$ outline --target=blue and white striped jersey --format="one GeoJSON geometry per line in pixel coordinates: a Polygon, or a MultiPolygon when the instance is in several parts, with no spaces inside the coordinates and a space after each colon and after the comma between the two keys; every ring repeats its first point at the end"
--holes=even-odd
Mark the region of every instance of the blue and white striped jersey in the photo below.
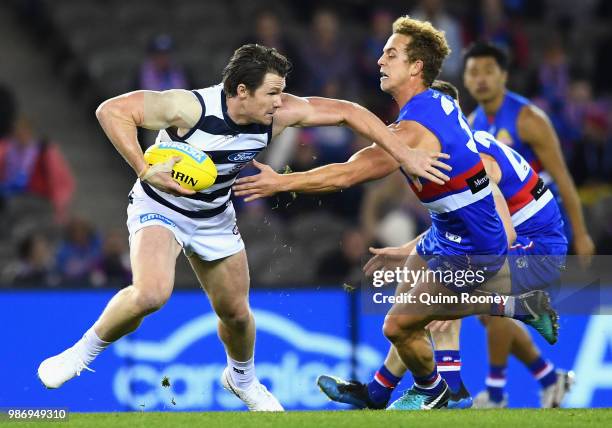
{"type": "Polygon", "coordinates": [[[192,218],[208,218],[217,215],[225,210],[229,203],[232,186],[242,168],[269,144],[272,136],[272,125],[251,124],[245,125],[236,124],[228,115],[225,95],[222,84],[193,91],[202,106],[202,116],[194,127],[186,134],[180,137],[172,129],[160,130],[156,142],[181,141],[206,152],[215,164],[219,173],[214,185],[191,196],[177,197],[158,190],[145,183],[140,182],[147,195],[162,204],[182,214],[192,218]]]}

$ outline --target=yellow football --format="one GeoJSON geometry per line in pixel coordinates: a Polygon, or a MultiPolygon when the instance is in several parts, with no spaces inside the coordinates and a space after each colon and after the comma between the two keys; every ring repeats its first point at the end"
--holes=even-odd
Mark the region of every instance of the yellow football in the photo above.
{"type": "Polygon", "coordinates": [[[217,177],[217,171],[216,167],[210,158],[206,153],[188,144],[179,142],[160,142],[149,147],[144,154],[145,161],[150,165],[164,162],[175,156],[179,156],[183,159],[175,165],[172,171],[172,177],[184,188],[197,191],[203,190],[211,186],[215,181],[217,177]]]}

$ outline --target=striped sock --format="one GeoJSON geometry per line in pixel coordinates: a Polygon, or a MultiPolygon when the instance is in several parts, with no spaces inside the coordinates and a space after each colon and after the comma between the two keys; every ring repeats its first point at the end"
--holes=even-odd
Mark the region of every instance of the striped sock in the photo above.
{"type": "Polygon", "coordinates": [[[371,382],[367,386],[369,398],[373,402],[378,405],[386,404],[389,400],[393,390],[402,378],[394,375],[388,370],[384,364],[375,374],[371,382]]]}
{"type": "Polygon", "coordinates": [[[537,381],[538,380],[542,388],[545,388],[555,383],[557,378],[554,365],[550,361],[544,360],[540,355],[536,360],[529,364],[528,363],[528,368],[537,381]]]}
{"type": "Polygon", "coordinates": [[[523,313],[525,311],[520,304],[517,309],[517,302],[519,302],[516,296],[507,296],[507,303],[491,303],[490,314],[494,316],[499,316],[516,319],[517,320],[524,321],[533,318],[532,314],[527,313],[523,313]]]}
{"type": "Polygon", "coordinates": [[[506,384],[506,366],[500,366],[490,365],[489,374],[485,381],[490,400],[500,404],[503,400],[504,396],[504,391],[506,384]]]}
{"type": "Polygon", "coordinates": [[[436,395],[442,392],[446,386],[446,382],[442,378],[438,372],[437,367],[435,365],[433,371],[428,375],[420,377],[418,376],[413,376],[415,385],[414,388],[425,392],[430,395],[436,395]]]}
{"type": "Polygon", "coordinates": [[[440,374],[447,383],[451,391],[456,393],[460,390],[462,382],[461,375],[461,359],[459,350],[435,350],[435,360],[440,374]]]}

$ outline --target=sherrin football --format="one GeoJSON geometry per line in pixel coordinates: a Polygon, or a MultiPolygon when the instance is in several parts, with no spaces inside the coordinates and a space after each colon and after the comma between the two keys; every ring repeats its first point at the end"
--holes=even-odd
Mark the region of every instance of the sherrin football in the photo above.
{"type": "Polygon", "coordinates": [[[209,187],[215,182],[217,175],[217,171],[216,167],[210,158],[206,153],[188,144],[179,142],[160,142],[151,146],[145,151],[144,156],[145,161],[150,165],[164,162],[177,155],[182,158],[181,162],[176,163],[172,171],[172,176],[183,188],[196,191],[204,190],[209,187]]]}

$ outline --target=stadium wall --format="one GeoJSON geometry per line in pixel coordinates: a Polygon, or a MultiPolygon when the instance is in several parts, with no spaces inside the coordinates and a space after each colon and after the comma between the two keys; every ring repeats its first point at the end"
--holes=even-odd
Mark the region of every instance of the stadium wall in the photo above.
{"type": "MultiPolygon", "coordinates": [[[[234,410],[243,408],[242,403],[221,388],[219,378],[226,359],[216,335],[216,318],[203,294],[195,291],[177,291],[161,311],[147,318],[139,330],[111,347],[92,364],[95,373],[85,372],[58,390],[45,390],[36,377],[36,366],[45,358],[71,345],[95,319],[111,296],[112,291],[7,291],[0,295],[0,324],[5,333],[0,354],[0,365],[3,369],[3,386],[0,390],[0,407],[19,406],[66,407],[73,411],[234,410]],[[171,386],[161,385],[166,376],[171,386]]],[[[288,409],[336,409],[345,407],[328,401],[315,385],[316,376],[324,373],[368,379],[381,363],[387,350],[387,342],[381,334],[382,315],[365,315],[357,302],[359,295],[335,290],[302,289],[253,290],[251,300],[258,327],[256,350],[257,373],[288,409]]],[[[612,407],[612,316],[571,315],[562,318],[559,344],[552,347],[536,339],[545,355],[561,367],[576,371],[577,383],[565,405],[573,407],[612,407]]],[[[473,395],[483,389],[487,366],[484,331],[475,318],[465,320],[462,335],[464,378],[473,395]]],[[[537,385],[526,369],[513,360],[509,367],[508,389],[511,407],[536,407],[538,403],[537,385]]],[[[407,378],[398,389],[396,395],[411,384],[407,378]]]]}

